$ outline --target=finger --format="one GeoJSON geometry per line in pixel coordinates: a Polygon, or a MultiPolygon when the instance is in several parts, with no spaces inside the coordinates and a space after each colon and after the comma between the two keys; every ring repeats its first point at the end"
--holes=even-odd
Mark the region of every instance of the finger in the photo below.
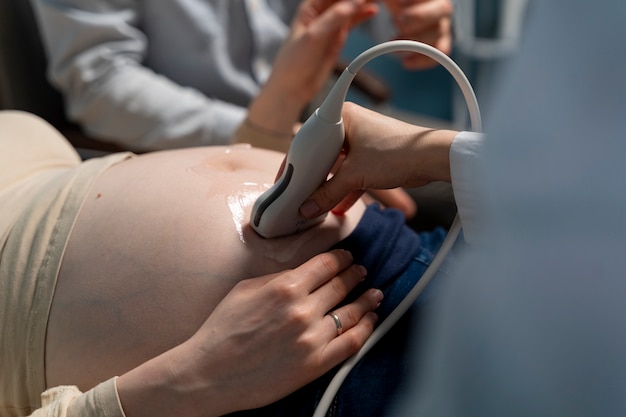
{"type": "Polygon", "coordinates": [[[402,188],[394,188],[396,189],[374,190],[370,190],[369,193],[376,198],[376,200],[383,204],[384,206],[397,209],[403,212],[406,219],[410,219],[414,217],[417,211],[417,205],[411,196],[402,188]]]}
{"type": "MultiPolygon", "coordinates": [[[[340,169],[332,178],[322,184],[309,198],[300,208],[300,213],[304,218],[311,219],[329,211],[334,208],[344,209],[347,205],[351,206],[350,201],[355,196],[350,194],[354,192],[361,192],[362,187],[356,186],[349,180],[345,178],[345,176],[340,169]],[[343,202],[345,198],[349,198],[344,205],[343,202]],[[336,207],[342,202],[342,207],[336,207]]],[[[354,201],[351,201],[353,205],[354,201]]]]}
{"type": "Polygon", "coordinates": [[[443,20],[449,20],[452,14],[453,7],[451,2],[447,0],[439,0],[435,1],[427,1],[416,3],[412,5],[404,7],[394,14],[394,21],[399,31],[404,32],[408,31],[415,32],[420,32],[433,25],[438,23],[443,20]]]}
{"type": "Polygon", "coordinates": [[[352,28],[357,25],[369,19],[378,13],[379,9],[377,4],[377,0],[341,0],[339,1],[335,1],[334,7],[342,7],[349,6],[351,9],[346,8],[345,10],[349,10],[350,19],[348,23],[348,28],[352,28]]]}
{"type": "Polygon", "coordinates": [[[451,24],[450,19],[443,19],[432,22],[426,22],[409,19],[402,23],[396,23],[397,35],[400,39],[410,39],[429,44],[434,45],[438,39],[448,36],[451,36],[451,24]]]}
{"type": "Polygon", "coordinates": [[[330,312],[324,316],[322,323],[324,327],[324,333],[331,339],[340,336],[358,324],[361,319],[369,312],[373,312],[380,304],[383,298],[383,292],[377,289],[369,289],[355,301],[330,312]]]}
{"type": "Polygon", "coordinates": [[[379,201],[374,198],[374,196],[368,193],[363,193],[362,197],[361,195],[361,199],[366,205],[370,205],[376,203],[380,204],[379,201]]]}
{"type": "MultiPolygon", "coordinates": [[[[445,54],[450,55],[452,48],[452,36],[449,31],[443,30],[439,27],[432,27],[431,29],[418,35],[414,34],[404,34],[397,37],[397,39],[413,39],[432,46],[445,54]]],[[[397,54],[401,57],[403,68],[410,70],[417,70],[433,68],[438,65],[438,62],[424,54],[411,52],[397,54]]],[[[449,22],[443,23],[439,26],[449,25],[449,22]]]]}
{"type": "Polygon", "coordinates": [[[378,14],[379,10],[378,6],[372,3],[362,7],[360,11],[353,17],[350,23],[349,28],[351,29],[378,14]]]}
{"type": "Polygon", "coordinates": [[[402,59],[402,67],[407,70],[413,70],[411,71],[420,70],[424,70],[433,68],[438,65],[437,61],[425,56],[407,56],[402,59]]]}
{"type": "Polygon", "coordinates": [[[338,216],[342,216],[362,197],[365,192],[364,190],[356,190],[351,192],[339,202],[336,206],[332,208],[332,213],[338,216]]]}
{"type": "MultiPolygon", "coordinates": [[[[441,1],[443,0],[385,0],[386,5],[390,12],[394,15],[416,4],[435,1],[441,1]]],[[[449,1],[445,0],[444,1],[449,1]]]]}
{"type": "Polygon", "coordinates": [[[285,156],[282,161],[279,169],[274,180],[274,182],[278,181],[279,177],[280,178],[284,171],[286,165],[286,161],[287,157],[285,156]]]}
{"type": "MultiPolygon", "coordinates": [[[[410,39],[424,43],[436,47],[446,54],[450,51],[441,49],[440,48],[447,46],[441,42],[452,38],[451,28],[451,23],[449,19],[445,19],[430,24],[426,26],[418,24],[414,21],[410,21],[406,24],[398,27],[398,31],[397,38],[402,39],[410,39]]],[[[410,54],[413,55],[422,55],[420,54],[410,54]]]]}
{"type": "Polygon", "coordinates": [[[328,344],[324,350],[323,355],[323,360],[326,364],[327,369],[330,369],[358,352],[358,351],[372,334],[378,318],[376,314],[372,312],[367,312],[357,324],[343,332],[340,336],[334,337],[328,344]]]}
{"type": "Polygon", "coordinates": [[[348,293],[358,285],[365,277],[367,273],[366,269],[362,266],[358,265],[352,265],[342,271],[334,277],[322,285],[311,294],[315,303],[321,314],[324,314],[332,308],[344,300],[348,293]]]}
{"type": "MultiPolygon", "coordinates": [[[[427,69],[435,67],[440,64],[438,62],[424,55],[416,54],[412,54],[405,56],[402,60],[402,64],[405,69],[410,70],[416,70],[427,69]]],[[[427,42],[445,54],[450,54],[452,47],[452,36],[445,36],[432,43],[427,42]]]]}
{"type": "Polygon", "coordinates": [[[335,175],[338,171],[346,157],[345,146],[344,147],[341,151],[330,172],[331,174],[335,175]]]}
{"type": "Polygon", "coordinates": [[[345,250],[337,249],[317,255],[294,270],[283,279],[293,280],[295,276],[298,281],[308,293],[311,293],[335,277],[351,265],[353,259],[351,253],[345,250]]]}
{"type": "Polygon", "coordinates": [[[378,10],[376,5],[372,3],[359,2],[344,0],[335,2],[327,9],[320,13],[320,17],[314,22],[312,28],[314,32],[325,33],[335,33],[344,28],[350,28],[366,20],[376,14],[378,10]]]}

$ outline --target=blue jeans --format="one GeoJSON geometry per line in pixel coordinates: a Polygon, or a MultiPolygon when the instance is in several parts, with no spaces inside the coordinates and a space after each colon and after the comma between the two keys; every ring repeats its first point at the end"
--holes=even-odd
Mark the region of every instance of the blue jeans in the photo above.
{"type": "MultiPolygon", "coordinates": [[[[445,280],[454,258],[453,254],[449,254],[437,273],[412,306],[387,334],[372,348],[354,368],[344,382],[335,399],[333,406],[326,415],[336,417],[341,416],[378,417],[388,415],[395,404],[395,400],[405,380],[410,377],[409,371],[414,370],[414,358],[418,354],[419,345],[415,344],[415,335],[421,333],[430,302],[436,294],[438,286],[445,280]]],[[[376,312],[382,322],[395,309],[423,275],[429,266],[446,236],[444,229],[437,229],[432,232],[420,233],[421,244],[408,267],[400,276],[387,283],[381,288],[375,279],[371,286],[383,289],[386,298],[376,312]]]]}

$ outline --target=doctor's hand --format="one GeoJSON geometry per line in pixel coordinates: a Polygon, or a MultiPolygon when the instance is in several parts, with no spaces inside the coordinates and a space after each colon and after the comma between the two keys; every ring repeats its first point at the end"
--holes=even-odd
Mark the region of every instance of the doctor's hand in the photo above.
{"type": "MultiPolygon", "coordinates": [[[[449,55],[452,48],[452,25],[451,18],[453,11],[453,6],[451,0],[384,0],[392,16],[397,32],[397,39],[408,39],[422,42],[430,45],[449,55]]],[[[421,54],[409,53],[402,53],[403,66],[407,69],[425,69],[437,65],[435,61],[421,54]]]]}
{"type": "Polygon", "coordinates": [[[417,187],[435,181],[450,181],[450,164],[449,157],[450,147],[457,132],[446,130],[437,130],[409,124],[383,115],[351,103],[344,103],[343,116],[346,135],[344,151],[337,164],[334,175],[317,190],[311,196],[300,208],[301,215],[306,218],[313,218],[332,209],[335,214],[344,214],[364,192],[371,189],[386,189],[398,187],[417,187]]]}
{"type": "Polygon", "coordinates": [[[194,336],[185,342],[119,378],[116,384],[126,416],[151,415],[217,416],[239,410],[261,407],[280,399],[322,375],[357,352],[371,334],[377,317],[373,311],[382,301],[382,292],[372,289],[350,304],[334,309],[366,275],[364,268],[352,264],[352,256],[344,250],[336,250],[316,256],[298,268],[281,273],[243,281],[236,285],[215,309],[194,336]],[[340,332],[334,318],[327,314],[331,310],[337,315],[343,328],[340,332]]]}
{"type": "Polygon", "coordinates": [[[291,26],[290,34],[285,41],[272,65],[272,71],[264,86],[249,108],[247,121],[258,130],[287,138],[271,148],[283,152],[288,149],[293,133],[294,125],[298,122],[304,108],[322,88],[333,71],[350,29],[377,13],[378,7],[373,0],[305,0],[301,4],[291,26]]]}

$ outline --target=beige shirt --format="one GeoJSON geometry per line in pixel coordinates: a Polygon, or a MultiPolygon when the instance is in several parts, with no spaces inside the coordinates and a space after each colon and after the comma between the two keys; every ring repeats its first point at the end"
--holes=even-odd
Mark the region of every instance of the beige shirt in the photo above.
{"type": "Polygon", "coordinates": [[[0,327],[3,333],[0,339],[0,416],[23,416],[31,413],[45,402],[49,406],[38,411],[37,415],[63,416],[69,399],[77,398],[85,409],[80,415],[122,415],[115,394],[114,384],[110,381],[81,397],[74,388],[61,388],[40,398],[46,387],[45,364],[45,343],[49,310],[54,292],[58,271],[67,240],[78,211],[90,186],[100,173],[120,161],[128,158],[131,154],[120,154],[83,163],[72,147],[50,126],[36,117],[19,112],[0,112],[0,250],[0,327]]]}

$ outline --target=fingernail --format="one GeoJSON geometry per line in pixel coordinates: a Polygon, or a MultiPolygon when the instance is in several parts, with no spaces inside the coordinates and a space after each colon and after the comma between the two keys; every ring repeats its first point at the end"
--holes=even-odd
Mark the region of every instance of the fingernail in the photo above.
{"type": "Polygon", "coordinates": [[[352,262],[353,258],[352,253],[349,251],[345,249],[338,249],[341,251],[346,254],[346,255],[352,262]]]}
{"type": "Polygon", "coordinates": [[[310,200],[306,202],[300,207],[300,214],[304,217],[308,219],[313,218],[317,216],[320,209],[316,202],[312,200],[310,200]]]}
{"type": "Polygon", "coordinates": [[[378,289],[375,289],[373,292],[373,296],[374,302],[375,300],[377,304],[376,307],[378,307],[381,303],[384,298],[384,295],[382,291],[378,289]]]}
{"type": "Polygon", "coordinates": [[[365,278],[367,274],[367,270],[364,266],[360,265],[355,265],[355,269],[356,268],[358,273],[361,277],[362,278],[361,280],[362,282],[365,278]]]}
{"type": "Polygon", "coordinates": [[[366,314],[372,319],[374,323],[377,323],[379,321],[379,317],[375,312],[371,311],[366,314]]]}

